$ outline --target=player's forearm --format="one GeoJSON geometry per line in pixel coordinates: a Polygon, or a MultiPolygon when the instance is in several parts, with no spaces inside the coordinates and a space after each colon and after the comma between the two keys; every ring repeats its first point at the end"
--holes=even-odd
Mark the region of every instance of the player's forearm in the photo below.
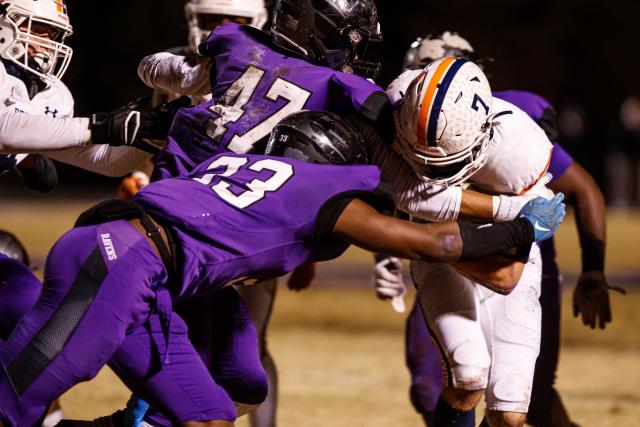
{"type": "Polygon", "coordinates": [[[462,190],[459,217],[463,219],[478,220],[492,221],[494,217],[494,197],[486,194],[470,190],[462,190]]]}
{"type": "Polygon", "coordinates": [[[603,196],[597,185],[589,173],[578,164],[574,162],[559,179],[552,184],[552,188],[556,191],[563,191],[567,196],[567,203],[574,207],[576,222],[582,249],[583,271],[597,270],[602,271],[604,267],[604,247],[606,240],[606,208],[603,196]]]}
{"type": "Polygon", "coordinates": [[[104,145],[91,145],[93,146],[83,147],[48,153],[48,156],[56,160],[90,171],[107,176],[116,177],[121,177],[134,170],[139,168],[144,162],[150,159],[152,155],[146,152],[130,147],[121,146],[115,147],[104,145]]]}
{"type": "Polygon", "coordinates": [[[183,95],[197,95],[201,96],[211,92],[210,80],[211,59],[199,56],[190,58],[165,52],[144,57],[138,66],[138,74],[141,80],[148,86],[154,89],[163,90],[170,93],[177,93],[183,95]]]}
{"type": "Polygon", "coordinates": [[[0,153],[38,153],[84,146],[90,142],[91,134],[89,128],[89,120],[85,118],[56,118],[30,115],[5,109],[0,112],[0,153]]]}
{"type": "Polygon", "coordinates": [[[476,282],[481,284],[490,289],[501,294],[508,294],[516,287],[523,273],[525,264],[499,255],[491,255],[474,260],[452,265],[458,272],[476,282]]]}
{"type": "Polygon", "coordinates": [[[462,221],[426,224],[419,224],[381,215],[368,205],[360,200],[353,200],[342,213],[334,227],[334,235],[370,251],[410,259],[450,263],[458,261],[466,261],[514,247],[533,243],[535,238],[533,228],[530,222],[524,218],[500,224],[479,225],[466,223],[462,221]]]}

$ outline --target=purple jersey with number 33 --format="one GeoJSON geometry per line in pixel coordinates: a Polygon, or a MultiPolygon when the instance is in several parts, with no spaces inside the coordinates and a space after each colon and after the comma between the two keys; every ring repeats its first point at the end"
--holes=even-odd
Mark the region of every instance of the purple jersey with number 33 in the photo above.
{"type": "Polygon", "coordinates": [[[198,164],[213,156],[224,152],[245,153],[261,153],[264,148],[264,143],[275,124],[290,114],[300,110],[331,111],[342,115],[355,114],[376,121],[388,102],[386,95],[382,89],[364,78],[316,65],[291,56],[272,45],[268,35],[251,27],[229,23],[217,27],[200,48],[201,54],[212,58],[211,78],[212,100],[193,107],[182,109],[176,116],[169,135],[167,147],[158,155],[153,180],[187,174],[198,164]]]}
{"type": "Polygon", "coordinates": [[[173,292],[180,300],[200,292],[212,291],[230,284],[252,284],[259,280],[283,275],[303,263],[333,259],[341,254],[349,246],[345,242],[331,238],[333,227],[342,210],[353,197],[364,198],[375,204],[384,200],[375,195],[380,183],[380,170],[373,166],[342,166],[310,164],[285,158],[227,153],[210,159],[200,165],[187,177],[162,180],[151,184],[137,194],[135,200],[160,223],[168,225],[177,241],[178,289],[173,292]]]}

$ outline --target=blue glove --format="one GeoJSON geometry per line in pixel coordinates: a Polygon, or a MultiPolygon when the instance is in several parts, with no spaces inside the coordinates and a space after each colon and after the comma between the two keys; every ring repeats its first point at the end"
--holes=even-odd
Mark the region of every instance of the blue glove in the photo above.
{"type": "Polygon", "coordinates": [[[142,399],[134,394],[131,397],[127,403],[126,414],[126,419],[125,423],[127,427],[140,427],[141,424],[150,406],[147,402],[142,399]]]}
{"type": "Polygon", "coordinates": [[[550,200],[539,197],[532,200],[525,204],[521,211],[519,216],[527,219],[533,225],[536,241],[544,240],[552,236],[558,228],[566,214],[566,206],[562,201],[564,197],[563,193],[558,193],[550,200]]]}

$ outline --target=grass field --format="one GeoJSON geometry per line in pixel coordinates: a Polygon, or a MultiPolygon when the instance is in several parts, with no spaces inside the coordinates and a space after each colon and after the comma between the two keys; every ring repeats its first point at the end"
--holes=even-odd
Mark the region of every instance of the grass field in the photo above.
{"type": "MultiPolygon", "coordinates": [[[[403,345],[404,316],[394,313],[388,304],[376,300],[368,286],[370,255],[353,249],[341,259],[321,266],[317,283],[309,290],[299,294],[280,289],[269,335],[270,347],[280,369],[280,398],[279,425],[286,426],[417,426],[422,424],[408,402],[408,375],[404,366],[403,345]]],[[[564,293],[563,342],[557,385],[573,417],[583,426],[640,426],[640,316],[637,309],[640,305],[640,289],[635,282],[640,275],[638,244],[640,240],[640,214],[610,214],[607,267],[613,280],[630,286],[629,296],[613,296],[614,322],[606,331],[591,331],[570,316],[570,292],[564,293]]],[[[0,211],[0,226],[11,230],[24,240],[39,265],[56,238],[70,226],[78,213],[89,205],[88,201],[64,204],[8,203],[0,211]]],[[[90,418],[104,414],[123,405],[129,393],[109,371],[105,370],[94,380],[76,387],[63,397],[63,407],[69,417],[90,418]]],[[[572,219],[570,217],[557,236],[560,264],[570,279],[579,271],[579,252],[572,219]]],[[[246,421],[240,420],[237,425],[246,426],[246,421]]]]}

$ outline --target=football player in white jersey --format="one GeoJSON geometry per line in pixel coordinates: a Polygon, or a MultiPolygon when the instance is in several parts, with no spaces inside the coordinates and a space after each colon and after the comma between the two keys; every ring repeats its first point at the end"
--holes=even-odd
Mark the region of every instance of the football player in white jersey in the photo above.
{"type": "MultiPolygon", "coordinates": [[[[596,322],[601,329],[611,320],[611,310],[608,293],[609,289],[624,293],[624,289],[609,285],[604,275],[605,211],[604,199],[595,181],[557,142],[558,132],[554,109],[546,100],[532,93],[518,90],[494,92],[494,96],[515,104],[530,116],[545,132],[554,145],[549,170],[553,177],[548,186],[555,191],[562,191],[575,209],[583,256],[583,273],[579,279],[574,292],[574,315],[582,314],[584,324],[596,328],[596,322]]],[[[577,426],[570,419],[560,397],[553,387],[559,352],[560,302],[562,279],[555,261],[555,250],[553,240],[540,245],[543,262],[543,274],[541,298],[542,312],[542,342],[537,362],[527,422],[529,425],[563,427],[577,426]]],[[[437,376],[441,373],[438,351],[428,343],[424,344],[429,334],[423,321],[420,307],[416,304],[407,322],[407,364],[412,374],[411,399],[414,406],[429,426],[442,385],[437,376]]],[[[418,39],[410,46],[405,57],[404,69],[419,70],[438,58],[452,55],[464,57],[481,63],[486,60],[478,57],[470,43],[456,32],[445,31],[431,33],[418,39]]],[[[393,297],[403,292],[402,274],[398,269],[398,260],[383,259],[376,269],[376,286],[384,291],[383,295],[393,297]],[[390,272],[387,266],[396,267],[390,272]]]]}
{"type": "MultiPolygon", "coordinates": [[[[406,72],[393,82],[388,91],[390,98],[401,105],[396,115],[397,137],[394,146],[422,179],[432,184],[441,199],[463,184],[491,194],[535,194],[549,197],[552,193],[544,187],[544,178],[553,146],[544,133],[525,113],[509,103],[493,97],[485,76],[477,66],[462,58],[447,57],[431,64],[424,70],[406,72]]],[[[439,345],[447,367],[448,380],[436,410],[435,425],[468,425],[475,407],[482,395],[486,396],[489,423],[493,426],[519,426],[524,424],[540,337],[540,309],[538,298],[540,292],[541,264],[539,249],[535,246],[524,256],[528,260],[517,287],[509,296],[500,295],[476,284],[470,275],[450,268],[420,263],[411,263],[412,273],[428,323],[439,345]]],[[[440,213],[434,212],[433,220],[437,220],[440,213]]]]}
{"type": "MultiPolygon", "coordinates": [[[[0,113],[0,175],[10,170],[16,170],[28,188],[42,192],[49,192],[58,183],[55,167],[49,159],[36,153],[41,152],[61,161],[107,175],[121,176],[149,157],[149,153],[133,148],[143,135],[152,136],[148,131],[156,132],[161,121],[168,121],[168,117],[157,116],[150,120],[149,113],[140,111],[140,116],[132,105],[112,113],[99,114],[92,118],[73,118],[73,97],[60,78],[66,70],[73,52],[65,43],[65,39],[73,32],[62,0],[7,0],[0,3],[0,113]],[[129,144],[133,147],[110,147],[108,143],[119,145],[129,144]],[[134,129],[137,123],[145,129],[134,129]],[[133,129],[127,129],[129,123],[133,129]]],[[[38,289],[34,289],[40,282],[30,273],[29,292],[24,281],[6,280],[4,303],[13,308],[13,315],[19,306],[28,309],[37,297],[38,289]],[[10,286],[22,286],[21,290],[11,291],[10,286]]],[[[43,425],[54,426],[62,417],[57,403],[52,406],[52,412],[43,425]]],[[[2,270],[4,280],[8,270],[2,270]]]]}
{"type": "Polygon", "coordinates": [[[63,0],[5,0],[0,5],[0,100],[0,150],[5,170],[13,168],[27,156],[23,153],[47,153],[49,157],[89,170],[109,176],[122,176],[150,157],[149,153],[133,148],[139,146],[154,149],[147,143],[142,143],[142,138],[161,139],[168,129],[171,117],[166,117],[158,110],[154,113],[143,110],[140,105],[133,104],[111,113],[94,114],[91,118],[73,118],[74,101],[71,94],[60,78],[66,70],[72,55],[72,49],[65,44],[65,39],[73,33],[63,0]],[[112,147],[108,145],[130,145],[127,147],[112,147]]]}

